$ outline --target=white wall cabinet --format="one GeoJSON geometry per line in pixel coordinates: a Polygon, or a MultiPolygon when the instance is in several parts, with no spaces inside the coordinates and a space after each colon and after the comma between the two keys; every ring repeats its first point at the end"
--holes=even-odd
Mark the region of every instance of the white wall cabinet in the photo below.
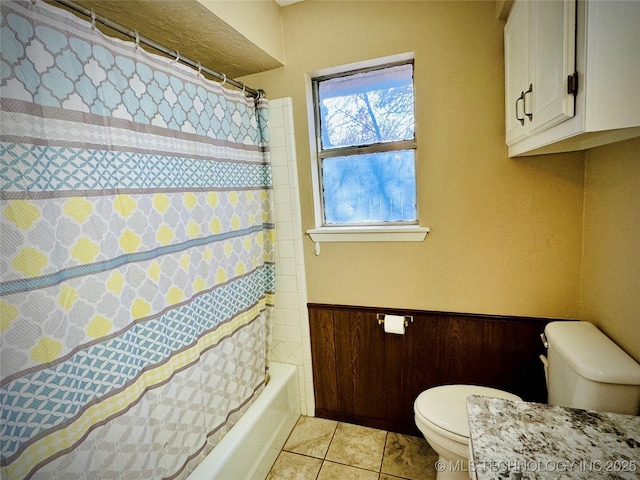
{"type": "Polygon", "coordinates": [[[516,2],[505,27],[506,91],[506,100],[507,144],[511,145],[526,137],[545,130],[574,116],[574,92],[567,86],[575,71],[575,42],[576,10],[575,0],[537,2],[521,1],[516,2]]]}
{"type": "Polygon", "coordinates": [[[504,30],[505,68],[505,113],[506,139],[507,145],[512,145],[526,137],[528,133],[527,117],[524,112],[525,91],[529,76],[529,14],[529,3],[525,1],[520,1],[513,6],[504,30]]]}
{"type": "Polygon", "coordinates": [[[640,23],[640,1],[557,0],[536,2],[515,0],[505,27],[505,108],[506,140],[510,156],[529,155],[580,150],[640,135],[640,23]]]}

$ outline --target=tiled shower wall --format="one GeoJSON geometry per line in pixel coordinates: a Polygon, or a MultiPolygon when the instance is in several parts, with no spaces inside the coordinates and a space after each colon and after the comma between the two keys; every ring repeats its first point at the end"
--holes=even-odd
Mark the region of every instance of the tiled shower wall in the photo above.
{"type": "Polygon", "coordinates": [[[295,150],[292,103],[290,98],[269,100],[269,129],[276,221],[276,292],[270,357],[271,361],[293,364],[298,367],[301,407],[301,414],[312,416],[315,410],[311,361],[310,339],[307,306],[307,293],[302,242],[303,236],[301,221],[298,180],[295,150]]]}

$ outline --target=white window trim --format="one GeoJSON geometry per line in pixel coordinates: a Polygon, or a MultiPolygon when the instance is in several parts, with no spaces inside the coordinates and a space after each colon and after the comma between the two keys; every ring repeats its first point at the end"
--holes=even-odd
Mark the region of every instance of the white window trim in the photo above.
{"type": "Polygon", "coordinates": [[[321,198],[317,149],[316,140],[312,78],[340,73],[346,71],[380,66],[391,63],[413,60],[415,53],[411,52],[346,65],[319,70],[305,74],[307,111],[308,119],[312,185],[313,192],[315,228],[305,231],[315,243],[326,242],[392,242],[407,241],[416,242],[423,241],[429,231],[429,227],[422,227],[418,225],[362,226],[322,226],[321,198]]]}
{"type": "Polygon", "coordinates": [[[383,241],[408,242],[416,242],[423,241],[429,231],[430,228],[411,225],[409,226],[359,226],[323,227],[307,230],[307,233],[314,242],[379,242],[383,241]]]}

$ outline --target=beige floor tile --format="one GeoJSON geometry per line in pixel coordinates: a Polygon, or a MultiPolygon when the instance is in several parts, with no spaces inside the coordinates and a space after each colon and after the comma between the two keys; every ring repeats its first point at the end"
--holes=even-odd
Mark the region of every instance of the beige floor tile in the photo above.
{"type": "Polygon", "coordinates": [[[301,416],[284,446],[284,450],[323,459],[327,452],[332,438],[336,429],[338,422],[330,420],[313,417],[301,416]]]}
{"type": "Polygon", "coordinates": [[[348,424],[340,422],[337,427],[326,457],[327,460],[342,464],[358,467],[379,472],[386,438],[386,432],[372,428],[348,424]]]}
{"type": "Polygon", "coordinates": [[[322,465],[322,460],[310,457],[282,451],[279,455],[277,459],[268,475],[266,480],[305,480],[316,479],[322,465]]]}
{"type": "Polygon", "coordinates": [[[378,473],[373,471],[363,469],[335,463],[327,461],[324,461],[317,480],[378,480],[378,473]]]}
{"type": "Polygon", "coordinates": [[[390,475],[386,474],[382,473],[384,474],[380,474],[379,480],[409,480],[407,479],[403,479],[403,478],[390,475]]]}
{"type": "Polygon", "coordinates": [[[438,458],[438,454],[430,447],[424,438],[405,435],[389,432],[387,438],[381,471],[388,474],[412,480],[434,480],[436,475],[435,463],[438,458]]]}

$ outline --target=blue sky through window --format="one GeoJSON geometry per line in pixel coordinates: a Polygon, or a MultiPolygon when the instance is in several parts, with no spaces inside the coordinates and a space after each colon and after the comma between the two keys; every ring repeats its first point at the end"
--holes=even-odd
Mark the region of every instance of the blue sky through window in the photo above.
{"type": "Polygon", "coordinates": [[[413,70],[412,64],[402,65],[325,80],[319,83],[320,111],[320,119],[322,134],[322,148],[326,149],[414,139],[414,115],[413,70]]]}
{"type": "Polygon", "coordinates": [[[415,141],[414,126],[413,64],[409,63],[322,80],[318,82],[318,104],[319,108],[321,147],[323,151],[340,151],[338,155],[325,156],[322,160],[321,174],[325,224],[377,224],[390,222],[415,223],[417,219],[415,168],[415,149],[387,148],[394,142],[415,141]],[[377,145],[375,152],[360,153],[358,147],[377,145]]]}
{"type": "Polygon", "coordinates": [[[370,223],[385,222],[410,222],[416,220],[415,165],[413,150],[405,150],[352,156],[327,158],[323,163],[323,182],[325,197],[324,211],[326,224],[370,223]]]}

